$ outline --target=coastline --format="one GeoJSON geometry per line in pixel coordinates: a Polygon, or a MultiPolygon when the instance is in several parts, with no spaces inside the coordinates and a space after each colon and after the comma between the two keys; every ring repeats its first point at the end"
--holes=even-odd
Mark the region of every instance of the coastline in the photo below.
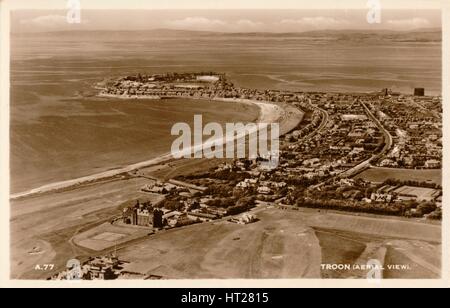
{"type": "MultiPolygon", "coordinates": [[[[48,184],[26,191],[9,195],[11,200],[15,200],[37,195],[74,187],[89,183],[93,183],[115,177],[127,173],[135,171],[140,169],[162,164],[173,159],[174,159],[170,152],[149,160],[128,165],[124,167],[106,171],[70,180],[56,182],[48,184]]],[[[270,123],[280,122],[280,135],[284,135],[287,126],[282,123],[287,121],[288,117],[285,109],[272,103],[266,102],[241,99],[214,98],[213,101],[218,101],[230,103],[239,103],[256,105],[259,109],[259,115],[257,123],[271,124],[270,123]]],[[[205,140],[203,144],[185,149],[185,151],[193,152],[197,152],[212,140],[205,140]]],[[[241,139],[243,136],[235,136],[234,141],[241,139]]]]}

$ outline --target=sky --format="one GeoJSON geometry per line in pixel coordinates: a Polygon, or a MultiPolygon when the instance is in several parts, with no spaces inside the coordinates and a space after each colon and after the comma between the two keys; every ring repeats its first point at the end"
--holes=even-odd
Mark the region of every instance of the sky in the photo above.
{"type": "MultiPolygon", "coordinates": [[[[126,8],[149,9],[282,9],[334,9],[338,8],[349,9],[366,9],[368,0],[268,0],[80,0],[81,4],[84,9],[122,9],[126,8]]],[[[448,4],[448,0],[378,0],[384,9],[439,9],[444,5],[448,4]]],[[[31,8],[40,9],[65,9],[68,1],[73,1],[71,0],[2,0],[8,2],[11,9],[27,9],[31,8]]]]}
{"type": "Polygon", "coordinates": [[[71,24],[67,23],[68,2],[77,0],[32,0],[34,6],[21,0],[8,1],[9,6],[12,11],[11,22],[13,32],[38,32],[68,30],[141,30],[164,29],[227,32],[299,32],[329,29],[343,30],[352,29],[375,30],[385,29],[394,30],[411,30],[419,28],[441,28],[440,0],[352,0],[338,1],[320,0],[312,1],[294,0],[261,0],[257,2],[250,0],[241,1],[229,0],[183,0],[151,1],[135,0],[120,1],[112,0],[80,0],[81,24],[71,24]],[[380,23],[368,23],[367,16],[370,9],[367,2],[376,3],[380,4],[380,23]]]}

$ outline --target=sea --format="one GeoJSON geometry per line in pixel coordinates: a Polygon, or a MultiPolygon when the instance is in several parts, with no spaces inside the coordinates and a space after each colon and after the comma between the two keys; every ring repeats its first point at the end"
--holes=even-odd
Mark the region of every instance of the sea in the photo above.
{"type": "Polygon", "coordinates": [[[97,98],[94,85],[105,79],[140,73],[149,73],[212,71],[226,73],[230,80],[240,87],[297,91],[370,92],[388,88],[408,94],[416,87],[424,87],[428,95],[441,95],[441,44],[437,42],[387,41],[375,42],[327,39],[270,35],[242,35],[186,34],[169,35],[155,31],[114,32],[102,31],[79,31],[24,34],[13,34],[11,38],[11,112],[10,116],[11,134],[11,193],[17,193],[55,182],[77,178],[151,159],[169,152],[174,137],[170,134],[172,125],[179,122],[192,123],[195,114],[202,114],[205,122],[254,122],[258,116],[258,108],[246,105],[181,99],[165,100],[128,100],[97,98]]]}

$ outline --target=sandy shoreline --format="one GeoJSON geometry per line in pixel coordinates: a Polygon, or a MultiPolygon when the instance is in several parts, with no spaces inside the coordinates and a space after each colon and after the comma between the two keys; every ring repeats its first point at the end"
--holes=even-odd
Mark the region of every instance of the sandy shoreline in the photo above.
{"type": "MultiPolygon", "coordinates": [[[[174,158],[171,153],[167,153],[158,157],[145,161],[125,166],[125,167],[111,170],[71,180],[63,181],[52,183],[20,193],[12,194],[9,199],[13,200],[18,199],[68,188],[98,181],[114,177],[118,175],[161,164],[174,158]]],[[[286,133],[283,129],[284,125],[281,124],[287,117],[284,109],[277,105],[267,102],[256,101],[243,99],[222,99],[216,98],[215,101],[234,103],[250,104],[255,105],[259,108],[260,112],[257,122],[259,124],[263,123],[267,124],[279,122],[281,127],[280,134],[282,135],[286,133]]],[[[187,152],[197,152],[203,148],[207,144],[213,140],[207,140],[202,145],[198,145],[184,150],[187,152]]],[[[235,139],[236,141],[243,137],[238,135],[235,139]]]]}

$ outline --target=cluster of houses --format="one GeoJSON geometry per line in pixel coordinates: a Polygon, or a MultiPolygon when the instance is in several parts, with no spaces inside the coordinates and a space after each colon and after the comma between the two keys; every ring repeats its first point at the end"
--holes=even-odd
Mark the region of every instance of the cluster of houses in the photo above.
{"type": "Polygon", "coordinates": [[[124,262],[119,260],[115,255],[110,255],[106,256],[96,257],[90,259],[83,264],[76,260],[71,264],[67,264],[71,267],[51,277],[49,280],[115,280],[121,275],[122,271],[122,266],[124,262]]]}
{"type": "Polygon", "coordinates": [[[388,155],[378,165],[382,167],[416,169],[438,169],[442,168],[443,134],[443,127],[442,116],[439,109],[441,105],[439,98],[423,97],[406,97],[402,96],[398,98],[390,97],[371,102],[375,106],[380,110],[378,117],[383,124],[390,132],[394,140],[395,145],[388,155]]]}
{"type": "Polygon", "coordinates": [[[164,278],[156,275],[139,273],[127,270],[129,262],[120,260],[115,253],[109,255],[94,257],[91,258],[82,264],[77,260],[73,260],[74,262],[69,264],[67,269],[52,276],[47,280],[124,280],[146,280],[150,279],[154,280],[164,278]]]}
{"type": "MultiPolygon", "coordinates": [[[[267,196],[276,195],[282,191],[295,189],[295,185],[289,184],[304,181],[312,185],[338,176],[345,179],[348,175],[349,170],[357,170],[381,154],[387,143],[385,132],[380,128],[382,124],[392,135],[394,145],[387,154],[375,161],[379,166],[413,168],[441,168],[442,154],[442,123],[439,110],[432,107],[437,98],[418,97],[398,95],[386,89],[379,93],[372,94],[306,93],[296,93],[278,90],[262,90],[238,88],[226,79],[225,75],[210,72],[199,73],[129,76],[108,85],[104,93],[123,93],[136,96],[151,95],[166,97],[185,96],[207,98],[230,98],[277,102],[290,104],[304,111],[309,116],[297,128],[283,139],[277,168],[263,171],[257,161],[238,160],[221,165],[216,171],[245,172],[250,176],[235,185],[234,190],[247,191],[257,195],[267,196]],[[422,107],[429,100],[427,108],[422,107]]],[[[163,226],[169,227],[221,218],[224,214],[221,209],[213,207],[192,198],[188,198],[189,202],[198,203],[197,207],[187,204],[180,206],[181,210],[162,213],[163,226]]],[[[405,192],[395,190],[391,192],[382,190],[376,193],[368,200],[373,201],[392,202],[402,196],[406,199],[405,192]]],[[[143,187],[142,191],[150,193],[169,194],[177,190],[176,186],[169,183],[156,183],[143,187]]],[[[152,221],[152,211],[138,208],[135,218],[127,220],[141,224],[146,224],[152,221]]]]}
{"type": "Polygon", "coordinates": [[[234,218],[230,219],[231,222],[242,225],[245,225],[254,223],[258,221],[258,218],[254,215],[247,213],[244,214],[236,218],[234,218]]]}
{"type": "Polygon", "coordinates": [[[173,73],[158,75],[139,75],[129,76],[108,82],[99,95],[107,97],[138,98],[153,98],[158,99],[168,97],[183,97],[206,98],[211,98],[216,97],[218,93],[233,92],[233,85],[227,82],[223,74],[211,72],[202,72],[198,73],[173,73]]]}
{"type": "Polygon", "coordinates": [[[170,193],[178,189],[179,188],[175,185],[169,183],[165,183],[158,181],[155,182],[150,184],[148,184],[141,188],[141,191],[148,193],[161,194],[165,195],[170,193]]]}
{"type": "Polygon", "coordinates": [[[244,179],[246,180],[240,182],[236,185],[235,190],[239,191],[240,190],[246,191],[254,189],[258,194],[263,195],[269,195],[287,186],[288,185],[284,182],[266,181],[260,180],[260,176],[257,176],[259,177],[244,179]]]}
{"type": "Polygon", "coordinates": [[[142,204],[138,199],[135,205],[124,208],[122,213],[121,220],[122,224],[150,228],[158,230],[185,226],[202,222],[207,222],[221,218],[226,214],[226,210],[210,207],[206,204],[210,199],[209,198],[198,200],[189,197],[186,201],[180,201],[180,208],[177,210],[157,207],[148,202],[142,204]]]}
{"type": "Polygon", "coordinates": [[[278,175],[287,179],[303,179],[308,180],[325,178],[338,175],[351,169],[368,160],[376,153],[380,152],[384,144],[384,137],[377,124],[368,117],[361,103],[354,100],[350,95],[338,94],[331,96],[312,95],[306,95],[306,99],[313,102],[327,113],[328,119],[323,128],[317,134],[306,140],[299,142],[290,143],[282,148],[286,151],[281,156],[280,166],[277,170],[278,175]]]}
{"type": "MultiPolygon", "coordinates": [[[[425,168],[432,169],[442,168],[442,120],[439,116],[439,110],[428,110],[422,106],[427,102],[438,106],[442,99],[422,96],[408,96],[397,94],[387,89],[371,95],[311,93],[295,93],[286,91],[237,88],[227,80],[225,75],[213,72],[202,72],[200,73],[172,73],[160,75],[145,75],[129,76],[109,83],[102,93],[108,95],[129,95],[139,98],[140,96],[173,97],[183,96],[205,98],[228,98],[247,99],[285,103],[291,104],[306,112],[312,112],[312,116],[306,122],[304,127],[300,127],[286,136],[286,141],[299,141],[298,145],[290,145],[289,150],[293,153],[317,153],[323,156],[336,156],[332,159],[321,159],[321,164],[336,167],[335,161],[339,161],[340,169],[348,169],[367,159],[382,146],[384,139],[376,124],[368,118],[364,109],[358,100],[362,98],[374,108],[376,115],[394,138],[395,146],[387,157],[379,161],[378,165],[385,167],[425,168]],[[322,123],[324,114],[316,107],[320,107],[330,115],[326,128],[314,137],[305,141],[303,137],[314,131],[322,123]]],[[[325,169],[322,173],[308,173],[307,178],[329,176],[325,169]]]]}

